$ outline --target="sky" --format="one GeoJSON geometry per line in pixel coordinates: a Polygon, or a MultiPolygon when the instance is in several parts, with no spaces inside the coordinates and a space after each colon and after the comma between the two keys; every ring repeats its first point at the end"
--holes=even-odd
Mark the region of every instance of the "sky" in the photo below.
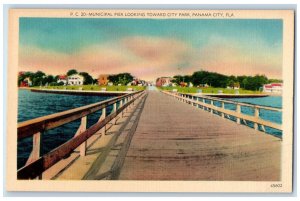
{"type": "Polygon", "coordinates": [[[19,71],[35,71],[39,70],[52,75],[66,74],[69,69],[76,69],[80,72],[87,72],[95,78],[100,74],[112,74],[128,72],[137,77],[148,81],[152,81],[161,76],[190,75],[195,71],[204,70],[230,75],[250,75],[263,74],[270,78],[282,79],[282,21],[274,19],[233,19],[229,20],[219,19],[127,19],[97,18],[88,19],[68,18],[20,18],[19,47],[19,71]]]}

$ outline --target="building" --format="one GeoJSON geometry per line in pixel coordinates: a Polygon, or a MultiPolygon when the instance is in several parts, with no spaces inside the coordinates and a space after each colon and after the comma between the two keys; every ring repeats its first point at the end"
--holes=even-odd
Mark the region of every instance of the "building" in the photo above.
{"type": "Polygon", "coordinates": [[[272,93],[282,93],[282,88],[283,84],[281,83],[269,83],[271,84],[267,84],[263,85],[263,92],[272,93]]]}
{"type": "Polygon", "coordinates": [[[58,78],[57,83],[58,83],[62,82],[65,86],[67,84],[68,80],[68,79],[67,75],[59,75],[58,78]]]}
{"type": "Polygon", "coordinates": [[[109,75],[105,74],[102,74],[98,76],[98,85],[107,85],[109,81],[108,78],[109,75]]]}
{"type": "Polygon", "coordinates": [[[160,87],[163,86],[169,86],[173,83],[171,81],[174,79],[170,77],[159,77],[161,78],[157,78],[156,82],[156,86],[160,87]]]}
{"type": "Polygon", "coordinates": [[[28,86],[32,86],[32,82],[30,78],[28,77],[26,77],[23,81],[27,83],[28,86]]]}
{"type": "Polygon", "coordinates": [[[68,76],[68,82],[67,80],[68,85],[83,85],[84,79],[84,77],[78,74],[73,74],[75,75],[68,76]]]}

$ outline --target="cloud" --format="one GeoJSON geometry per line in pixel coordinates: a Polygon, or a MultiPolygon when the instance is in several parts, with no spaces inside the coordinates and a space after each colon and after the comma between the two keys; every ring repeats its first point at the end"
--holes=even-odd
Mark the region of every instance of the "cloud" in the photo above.
{"type": "Polygon", "coordinates": [[[129,72],[143,79],[149,80],[153,80],[161,76],[173,76],[177,74],[190,74],[201,69],[222,73],[229,75],[247,75],[264,74],[270,77],[281,78],[281,68],[282,56],[280,44],[267,44],[258,38],[250,43],[233,39],[229,40],[219,36],[212,35],[201,48],[178,39],[172,38],[137,36],[128,37],[112,42],[91,45],[81,49],[72,53],[63,53],[35,47],[36,46],[20,46],[19,57],[19,66],[20,70],[31,71],[41,70],[49,74],[57,75],[66,73],[70,69],[74,68],[78,70],[87,72],[96,77],[100,74],[111,74],[125,72],[129,72]]]}
{"type": "Polygon", "coordinates": [[[246,42],[232,39],[230,40],[220,37],[211,36],[210,38],[204,46],[200,48],[198,54],[199,56],[197,60],[194,60],[196,66],[200,67],[205,70],[217,72],[222,73],[229,75],[247,75],[264,74],[270,77],[275,77],[280,78],[282,69],[282,57],[281,46],[277,44],[269,45],[259,38],[255,38],[255,40],[249,40],[246,42]]]}

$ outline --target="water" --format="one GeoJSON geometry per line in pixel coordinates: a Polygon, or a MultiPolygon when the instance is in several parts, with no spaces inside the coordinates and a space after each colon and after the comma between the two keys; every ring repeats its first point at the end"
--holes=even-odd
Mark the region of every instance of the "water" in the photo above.
{"type": "MultiPolygon", "coordinates": [[[[226,100],[231,100],[231,101],[247,103],[251,105],[258,105],[271,107],[276,108],[282,108],[282,97],[280,96],[268,96],[270,97],[252,98],[226,98],[226,100]]],[[[272,111],[264,109],[260,109],[259,116],[261,119],[279,124],[282,124],[282,112],[272,111]]],[[[255,112],[253,107],[245,106],[241,106],[241,113],[251,116],[254,116],[254,112],[255,112]]],[[[265,131],[269,134],[274,135],[281,138],[282,136],[282,131],[278,130],[265,126],[265,131]]],[[[224,108],[228,110],[231,110],[236,111],[237,108],[235,104],[228,103],[224,103],[224,108]]],[[[254,123],[249,121],[243,121],[242,119],[241,123],[252,128],[254,128],[254,123]]],[[[213,101],[213,104],[218,107],[222,107],[222,105],[220,101],[213,101]]],[[[237,121],[236,117],[232,116],[225,116],[225,118],[227,118],[233,121],[237,121]]],[[[210,104],[212,105],[211,100],[205,99],[205,103],[210,104]]],[[[263,131],[263,126],[259,125],[258,129],[262,131],[263,131]]],[[[220,115],[222,114],[219,112],[214,111],[215,114],[220,115]]],[[[204,101],[201,99],[200,97],[200,101],[204,101]]]]}
{"type": "MultiPolygon", "coordinates": [[[[18,101],[18,122],[21,122],[39,117],[67,110],[94,103],[113,98],[113,96],[94,96],[72,95],[57,94],[43,93],[32,92],[28,90],[19,90],[18,93],[19,96],[18,101]]],[[[57,147],[72,138],[77,130],[80,124],[80,119],[73,122],[64,125],[57,128],[46,131],[43,135],[43,144],[42,155],[57,147]]],[[[24,166],[31,152],[32,148],[32,138],[26,138],[18,141],[18,157],[17,164],[18,168],[24,166]]],[[[87,122],[87,128],[96,123],[101,114],[101,110],[93,114],[88,115],[87,122]]],[[[107,111],[108,115],[111,111],[112,107],[109,107],[107,111]]]]}
{"type": "MultiPolygon", "coordinates": [[[[282,108],[282,97],[280,96],[267,96],[269,97],[253,98],[231,98],[227,100],[229,100],[246,103],[257,105],[266,106],[276,108],[282,108]]],[[[260,109],[260,115],[259,115],[261,119],[279,124],[282,124],[282,112],[273,111],[262,109],[260,109]]],[[[253,116],[254,114],[254,109],[251,107],[242,106],[241,109],[241,113],[253,116]]],[[[267,127],[266,128],[266,132],[273,135],[280,137],[282,136],[282,131],[281,131],[267,127]]],[[[229,109],[234,110],[237,108],[231,104],[225,104],[225,108],[229,109]]],[[[251,122],[247,122],[248,127],[254,127],[254,124],[251,122]]],[[[259,127],[260,131],[263,128],[259,127]]]]}

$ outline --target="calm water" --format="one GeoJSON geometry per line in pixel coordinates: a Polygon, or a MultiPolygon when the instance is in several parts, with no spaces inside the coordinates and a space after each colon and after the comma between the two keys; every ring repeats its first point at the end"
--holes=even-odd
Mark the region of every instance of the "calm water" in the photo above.
{"type": "MultiPolygon", "coordinates": [[[[90,104],[108,99],[113,98],[112,96],[92,96],[70,95],[57,94],[43,93],[32,92],[27,90],[19,90],[18,107],[18,122],[21,122],[39,117],[63,111],[90,104]]],[[[46,153],[58,146],[62,144],[74,136],[75,133],[80,124],[80,119],[70,123],[66,124],[55,129],[50,130],[45,132],[43,136],[43,147],[42,154],[46,153]]],[[[26,138],[18,141],[18,168],[24,166],[29,155],[32,149],[32,138],[26,138]]],[[[88,116],[88,120],[87,125],[89,127],[95,123],[101,115],[101,111],[100,111],[88,116]]],[[[110,107],[107,112],[109,113],[113,108],[110,107]]]]}
{"type": "MultiPolygon", "coordinates": [[[[227,100],[231,100],[231,101],[247,103],[255,105],[267,106],[277,108],[282,108],[282,97],[280,96],[268,96],[270,97],[254,98],[227,98],[227,100]]],[[[280,124],[282,124],[282,114],[281,112],[273,111],[262,109],[260,109],[260,115],[259,113],[260,118],[265,120],[268,121],[280,124]]],[[[253,107],[243,106],[241,106],[241,111],[242,113],[247,115],[254,116],[254,111],[253,107]]],[[[282,131],[267,127],[265,127],[266,132],[269,134],[274,135],[278,137],[282,137],[282,131]]],[[[235,104],[225,103],[224,105],[225,109],[232,110],[236,111],[236,106],[235,104]]],[[[253,128],[254,126],[253,122],[247,121],[242,121],[241,124],[243,124],[253,128]]],[[[214,101],[213,105],[220,107],[221,107],[221,102],[219,101],[214,101]]],[[[236,122],[236,118],[232,116],[228,117],[224,117],[236,122]]],[[[205,102],[211,105],[211,101],[206,99],[205,102]]],[[[222,115],[218,112],[213,112],[219,115],[222,115]]],[[[263,130],[261,126],[259,126],[259,130],[263,130]]],[[[201,98],[200,99],[200,101],[204,101],[201,98]]]]}
{"type": "MultiPolygon", "coordinates": [[[[232,98],[229,100],[240,102],[252,104],[277,108],[282,108],[282,97],[280,96],[268,96],[270,97],[254,98],[232,98]]],[[[260,118],[261,118],[267,121],[274,122],[280,124],[282,124],[282,114],[281,112],[273,111],[262,109],[260,109],[260,118]]],[[[253,116],[254,114],[254,109],[250,107],[241,106],[241,112],[245,114],[253,116]]],[[[266,127],[266,132],[280,137],[282,136],[282,132],[271,128],[266,127]]],[[[230,109],[236,109],[231,104],[227,104],[227,108],[230,109]]],[[[247,122],[248,126],[252,127],[254,126],[252,122],[247,122]]]]}

